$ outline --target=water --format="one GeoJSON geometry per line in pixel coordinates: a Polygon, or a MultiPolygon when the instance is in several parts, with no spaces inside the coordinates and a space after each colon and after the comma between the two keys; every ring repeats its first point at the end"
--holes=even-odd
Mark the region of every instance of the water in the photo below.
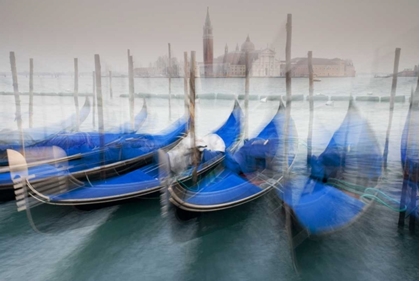
{"type": "MultiPolygon", "coordinates": [[[[418,233],[410,234],[407,228],[397,229],[398,214],[379,204],[375,204],[353,225],[329,236],[308,239],[296,249],[298,272],[294,270],[289,250],[289,244],[278,202],[271,193],[250,203],[233,209],[202,215],[196,219],[186,222],[178,221],[171,209],[167,217],[162,217],[158,198],[137,199],[125,204],[91,211],[81,211],[70,208],[47,206],[34,209],[34,220],[42,233],[32,231],[25,213],[17,213],[14,202],[0,203],[0,280],[382,280],[419,280],[418,233]]],[[[408,110],[408,102],[395,104],[390,141],[388,172],[381,183],[381,189],[398,200],[402,184],[402,173],[399,153],[401,133],[408,110]]],[[[392,79],[375,79],[368,77],[351,78],[331,78],[315,84],[315,92],[330,95],[364,95],[370,91],[374,95],[389,96],[392,79]]],[[[317,155],[321,153],[345,116],[348,102],[335,102],[333,106],[326,106],[324,102],[315,102],[313,141],[313,153],[317,155]]],[[[34,124],[41,127],[54,123],[72,114],[74,109],[72,97],[36,97],[34,99],[34,124]]],[[[202,135],[216,127],[226,119],[233,105],[233,101],[200,99],[197,109],[198,133],[202,135]]],[[[300,145],[296,163],[292,170],[292,180],[298,183],[306,173],[306,143],[309,120],[308,102],[292,102],[292,115],[298,130],[300,145]]],[[[114,96],[112,100],[108,97],[107,84],[104,78],[105,116],[106,129],[128,120],[128,99],[117,97],[128,90],[126,78],[115,78],[113,82],[114,96]]],[[[172,114],[169,118],[167,99],[147,99],[150,117],[144,128],[149,132],[156,132],[185,113],[182,99],[172,99],[172,114]]],[[[383,150],[389,115],[389,103],[357,102],[358,107],[371,124],[383,150]]],[[[202,79],[198,84],[198,93],[244,93],[243,79],[202,79]]],[[[275,112],[279,102],[262,102],[255,100],[250,102],[249,132],[252,136],[275,112]]],[[[251,79],[251,94],[262,96],[285,94],[284,79],[251,79]]],[[[72,87],[72,77],[41,77],[35,84],[35,92],[65,92],[72,87]]],[[[14,129],[14,96],[0,96],[1,120],[0,129],[14,129]]],[[[136,79],[136,92],[167,93],[167,79],[136,79]]],[[[399,78],[397,94],[408,96],[416,82],[415,78],[399,78]]],[[[293,79],[293,94],[307,94],[308,87],[307,79],[293,79]]],[[[183,79],[173,79],[172,91],[176,96],[183,93],[183,79]]],[[[0,92],[12,90],[10,77],[1,77],[0,92]]],[[[91,88],[91,77],[84,77],[80,92],[89,92],[91,88]]],[[[95,127],[90,116],[81,127],[87,132],[95,127]]],[[[28,103],[28,97],[22,96],[22,108],[25,113],[28,103]]],[[[25,86],[27,77],[19,77],[22,91],[26,91],[25,86]]],[[[136,99],[135,111],[141,110],[142,100],[136,99]]]]}

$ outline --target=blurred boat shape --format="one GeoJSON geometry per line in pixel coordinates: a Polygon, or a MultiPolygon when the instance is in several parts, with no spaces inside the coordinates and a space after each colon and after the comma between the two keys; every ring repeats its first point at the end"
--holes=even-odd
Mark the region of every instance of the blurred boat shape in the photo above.
{"type": "MultiPolygon", "coordinates": [[[[51,125],[47,127],[31,128],[23,129],[24,142],[24,146],[27,147],[35,145],[39,142],[46,140],[59,134],[68,133],[74,132],[77,128],[77,116],[75,112],[67,119],[51,125]]],[[[9,165],[2,160],[7,158],[6,151],[8,149],[20,150],[22,146],[20,136],[21,132],[14,130],[4,129],[0,131],[0,166],[5,165],[9,165]]],[[[91,105],[87,96],[85,102],[79,113],[79,125],[83,123],[86,119],[90,113],[91,109],[91,105]]]]}
{"type": "MultiPolygon", "coordinates": [[[[349,108],[344,120],[333,136],[323,153],[318,157],[312,156],[310,163],[311,172],[298,199],[292,200],[298,196],[284,196],[285,192],[278,193],[285,203],[290,206],[293,216],[306,235],[319,235],[333,232],[349,225],[362,215],[373,202],[372,198],[379,192],[376,188],[370,188],[377,186],[382,173],[382,155],[379,145],[369,124],[360,114],[351,100],[349,108]]],[[[288,182],[285,186],[285,190],[294,195],[299,188],[288,182]]]]}
{"type": "MultiPolygon", "coordinates": [[[[27,191],[30,196],[40,202],[55,205],[94,205],[119,201],[141,196],[160,191],[162,187],[159,178],[159,162],[154,159],[150,159],[150,161],[138,161],[143,164],[141,167],[125,174],[93,180],[89,178],[84,181],[79,181],[75,179],[69,174],[61,175],[59,170],[59,176],[68,179],[61,184],[57,183],[50,188],[46,188],[45,182],[34,182],[35,178],[26,181],[27,191]]],[[[241,119],[242,112],[237,102],[227,121],[219,129],[214,131],[211,135],[217,134],[227,146],[231,146],[235,144],[240,137],[241,119]]],[[[214,163],[218,163],[222,158],[222,153],[218,151],[208,151],[206,161],[202,164],[207,167],[214,163]]],[[[153,149],[147,154],[155,154],[157,149],[153,149]]],[[[16,158],[22,158],[22,156],[16,155],[16,152],[11,152],[16,158]]],[[[184,151],[182,153],[174,156],[182,158],[184,151]]],[[[189,137],[182,140],[189,142],[189,137]]],[[[182,147],[182,142],[177,145],[182,147]]],[[[24,158],[17,161],[23,162],[24,158]]],[[[189,148],[187,152],[191,152],[189,148]]],[[[155,148],[162,148],[157,146],[155,148]]]]}
{"type": "MultiPolygon", "coordinates": [[[[419,216],[418,201],[419,179],[419,94],[418,83],[416,90],[411,96],[410,107],[403,130],[401,141],[401,161],[403,172],[403,183],[402,198],[404,198],[408,189],[409,198],[408,216],[414,217],[418,220],[419,216]]],[[[405,206],[406,200],[402,199],[401,205],[405,206]]]]}
{"type": "MultiPolygon", "coordinates": [[[[98,158],[101,152],[105,148],[101,148],[101,140],[106,147],[125,137],[133,137],[142,125],[147,117],[147,106],[145,102],[142,108],[135,118],[134,127],[132,127],[130,122],[126,122],[118,127],[113,129],[106,133],[92,132],[59,133],[45,140],[36,143],[25,148],[25,162],[29,164],[29,168],[32,173],[38,174],[43,170],[50,166],[40,167],[35,167],[41,162],[43,164],[49,161],[55,162],[53,155],[48,151],[52,147],[58,147],[62,149],[66,158],[70,165],[77,165],[72,168],[72,171],[76,171],[81,170],[88,166],[89,161],[92,161],[95,157],[98,158]],[[80,163],[84,163],[84,166],[80,166],[80,163]]],[[[0,169],[0,201],[4,201],[13,200],[14,196],[13,191],[13,183],[11,180],[9,168],[3,164],[4,168],[0,169]]],[[[8,158],[6,153],[2,163],[8,165],[8,158]]],[[[54,169],[46,174],[53,173],[54,169]]]]}
{"type": "MultiPolygon", "coordinates": [[[[285,124],[285,109],[281,101],[278,110],[272,119],[255,138],[245,141],[244,145],[238,149],[233,147],[227,151],[223,162],[211,169],[201,169],[195,184],[192,179],[190,170],[187,177],[181,178],[173,181],[169,188],[170,202],[180,209],[191,212],[211,212],[234,207],[251,201],[263,195],[278,185],[283,176],[284,150],[284,139],[283,128],[285,124]]],[[[295,158],[297,134],[294,122],[290,119],[287,145],[288,143],[288,165],[292,164],[295,158]]]]}

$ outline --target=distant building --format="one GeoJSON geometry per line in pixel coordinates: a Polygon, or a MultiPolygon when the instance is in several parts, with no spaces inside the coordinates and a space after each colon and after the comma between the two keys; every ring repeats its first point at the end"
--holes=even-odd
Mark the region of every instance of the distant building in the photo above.
{"type": "Polygon", "coordinates": [[[205,77],[209,77],[213,76],[213,38],[212,27],[209,14],[209,8],[207,8],[207,13],[205,23],[203,27],[203,53],[204,71],[204,75],[205,77]]]}
{"type": "MultiPolygon", "coordinates": [[[[354,77],[356,73],[354,66],[351,60],[344,60],[337,58],[332,59],[318,58],[313,58],[312,61],[314,77],[354,77]]],[[[308,58],[295,58],[291,60],[292,77],[309,77],[308,66],[308,58]]],[[[285,76],[285,63],[283,60],[281,67],[281,76],[285,76]]]]}
{"type": "Polygon", "coordinates": [[[419,73],[418,70],[418,65],[416,65],[415,64],[414,69],[405,69],[397,74],[399,75],[397,76],[402,77],[417,77],[419,73]]]}
{"type": "MultiPolygon", "coordinates": [[[[275,58],[276,53],[275,50],[268,47],[264,49],[256,50],[254,43],[251,42],[249,34],[239,50],[238,43],[234,51],[229,52],[227,44],[223,55],[213,58],[213,31],[208,7],[205,22],[203,29],[203,62],[198,64],[198,72],[201,77],[245,77],[246,73],[246,64],[247,66],[246,56],[248,53],[250,77],[285,77],[285,62],[275,58]]],[[[347,76],[354,77],[356,72],[351,60],[344,60],[337,58],[331,59],[317,58],[313,58],[313,68],[315,77],[345,77],[347,76]]],[[[292,77],[308,77],[308,69],[307,58],[294,58],[292,61],[292,77]]]]}
{"type": "Polygon", "coordinates": [[[168,56],[164,55],[166,56],[160,56],[154,64],[150,64],[149,67],[143,67],[135,68],[134,71],[134,75],[137,77],[175,77],[180,77],[180,67],[178,62],[176,58],[172,57],[171,60],[171,67],[169,67],[169,60],[168,56]]]}
{"type": "Polygon", "coordinates": [[[245,41],[241,46],[241,50],[237,44],[235,51],[231,52],[228,52],[228,47],[226,44],[224,55],[217,57],[214,61],[214,67],[215,75],[221,77],[244,77],[246,74],[246,64],[247,66],[246,58],[247,52],[248,54],[250,72],[250,76],[255,77],[276,77],[280,76],[280,61],[275,58],[275,51],[269,48],[268,47],[262,50],[255,50],[255,46],[250,39],[248,35],[245,41]]]}

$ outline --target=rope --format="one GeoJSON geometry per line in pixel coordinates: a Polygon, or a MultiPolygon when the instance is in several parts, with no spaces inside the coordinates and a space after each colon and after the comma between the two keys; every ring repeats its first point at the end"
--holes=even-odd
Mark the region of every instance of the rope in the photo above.
{"type": "Polygon", "coordinates": [[[380,198],[377,194],[383,196],[386,200],[399,205],[399,202],[377,188],[371,187],[360,186],[355,184],[340,180],[336,179],[331,179],[327,182],[334,184],[334,186],[340,189],[344,190],[360,195],[361,199],[373,200],[392,210],[396,212],[403,212],[407,210],[406,204],[403,208],[396,208],[389,204],[384,200],[380,198]],[[369,193],[370,191],[376,194],[369,193]]]}

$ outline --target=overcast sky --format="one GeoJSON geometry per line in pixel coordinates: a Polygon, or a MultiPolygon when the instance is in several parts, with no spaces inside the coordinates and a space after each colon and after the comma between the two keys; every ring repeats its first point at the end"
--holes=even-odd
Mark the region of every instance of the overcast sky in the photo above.
{"type": "Polygon", "coordinates": [[[167,54],[167,43],[171,43],[174,56],[182,60],[184,51],[196,50],[198,60],[202,61],[202,35],[207,6],[209,7],[214,37],[214,57],[223,54],[225,43],[232,50],[243,43],[248,33],[257,50],[268,45],[274,48],[279,59],[285,59],[285,23],[288,12],[293,15],[292,57],[305,57],[310,49],[315,57],[352,59],[358,73],[369,72],[392,72],[395,47],[401,47],[400,69],[411,68],[419,62],[419,0],[296,0],[292,1],[276,0],[241,1],[225,0],[202,1],[192,0],[167,1],[119,0],[35,0],[0,0],[0,71],[10,71],[9,51],[15,51],[18,63],[18,71],[27,71],[30,57],[34,58],[35,71],[72,71],[74,56],[80,59],[80,71],[93,71],[94,54],[100,54],[103,68],[116,71],[127,71],[126,51],[131,48],[136,66],[146,66],[160,55],[167,54]]]}

